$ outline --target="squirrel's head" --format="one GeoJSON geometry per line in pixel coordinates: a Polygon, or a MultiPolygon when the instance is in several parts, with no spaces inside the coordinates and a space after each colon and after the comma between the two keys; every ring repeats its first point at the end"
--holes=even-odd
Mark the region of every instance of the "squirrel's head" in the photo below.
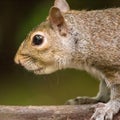
{"type": "Polygon", "coordinates": [[[66,22],[68,22],[64,19],[63,14],[65,14],[70,9],[69,6],[65,0],[56,0],[53,7],[50,10],[49,15],[45,22],[41,23],[39,26],[29,33],[27,37],[23,42],[20,47],[15,57],[15,61],[17,64],[21,64],[23,66],[27,69],[37,74],[46,74],[51,73],[57,70],[61,69],[66,68],[69,63],[71,56],[69,53],[71,51],[72,47],[70,47],[71,43],[70,39],[68,42],[69,37],[67,29],[67,25],[66,22]]]}

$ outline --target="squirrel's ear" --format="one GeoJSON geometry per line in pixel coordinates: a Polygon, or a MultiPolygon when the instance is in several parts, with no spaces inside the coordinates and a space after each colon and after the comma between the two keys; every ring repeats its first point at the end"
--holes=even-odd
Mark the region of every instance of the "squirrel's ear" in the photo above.
{"type": "Polygon", "coordinates": [[[70,10],[70,8],[66,0],[55,0],[54,5],[55,7],[59,8],[61,12],[66,12],[70,10]]]}
{"type": "Polygon", "coordinates": [[[55,7],[52,7],[50,10],[49,14],[49,18],[48,16],[51,26],[54,28],[57,28],[59,31],[61,35],[65,35],[67,33],[65,33],[67,28],[66,27],[65,21],[63,16],[59,8],[55,7]]]}
{"type": "Polygon", "coordinates": [[[50,23],[58,26],[62,25],[64,23],[64,19],[62,14],[60,10],[58,9],[60,8],[54,7],[53,7],[50,9],[49,16],[50,23]]]}

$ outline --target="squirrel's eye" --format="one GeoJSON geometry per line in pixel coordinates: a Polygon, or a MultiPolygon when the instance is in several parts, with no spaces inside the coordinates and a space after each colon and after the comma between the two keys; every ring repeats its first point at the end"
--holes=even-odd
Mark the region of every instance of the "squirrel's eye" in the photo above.
{"type": "Polygon", "coordinates": [[[38,34],[39,35],[36,35],[34,36],[32,41],[33,45],[41,45],[43,43],[44,39],[44,37],[43,36],[38,34]]]}

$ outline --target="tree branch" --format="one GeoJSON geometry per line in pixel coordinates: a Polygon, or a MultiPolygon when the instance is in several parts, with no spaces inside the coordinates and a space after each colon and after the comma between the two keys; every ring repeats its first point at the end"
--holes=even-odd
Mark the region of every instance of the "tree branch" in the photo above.
{"type": "MultiPolygon", "coordinates": [[[[39,106],[41,107],[37,106],[24,106],[26,107],[18,106],[0,106],[0,120],[89,120],[89,119],[92,115],[94,113],[95,105],[81,105],[77,106],[78,105],[74,106],[39,106]]],[[[120,120],[120,112],[119,114],[115,116],[114,120],[120,120]]]]}

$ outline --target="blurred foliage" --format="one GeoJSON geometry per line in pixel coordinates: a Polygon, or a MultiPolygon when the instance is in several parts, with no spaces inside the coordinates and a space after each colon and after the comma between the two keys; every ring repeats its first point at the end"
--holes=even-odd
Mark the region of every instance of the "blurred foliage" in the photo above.
{"type": "MultiPolygon", "coordinates": [[[[27,34],[30,31],[47,17],[49,10],[49,9],[53,4],[54,0],[30,0],[32,1],[24,0],[1,0],[0,3],[0,69],[0,104],[19,105],[43,105],[62,104],[68,99],[78,96],[92,96],[96,95],[96,94],[98,90],[98,82],[93,78],[84,72],[81,72],[77,70],[67,70],[59,71],[50,75],[37,76],[25,70],[21,67],[17,65],[14,64],[14,56],[20,44],[24,39],[27,34]]],[[[120,5],[120,1],[118,0],[67,0],[70,5],[72,9],[80,9],[78,10],[85,9],[99,9],[111,7],[119,7],[120,5]]]]}

